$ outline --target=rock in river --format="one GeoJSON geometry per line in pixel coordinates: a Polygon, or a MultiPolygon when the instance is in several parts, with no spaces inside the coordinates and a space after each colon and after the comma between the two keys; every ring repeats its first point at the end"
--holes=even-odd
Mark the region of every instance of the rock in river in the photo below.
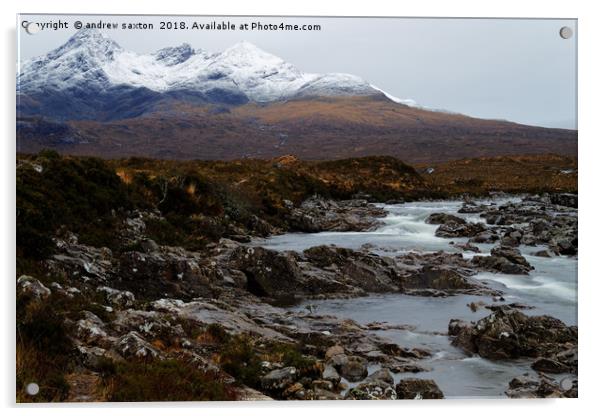
{"type": "MultiPolygon", "coordinates": [[[[524,357],[552,357],[577,347],[577,328],[567,326],[561,321],[549,316],[528,316],[517,310],[509,309],[498,309],[493,313],[480,320],[474,325],[451,319],[449,327],[449,334],[454,337],[452,344],[472,353],[477,353],[484,358],[495,359],[506,359],[524,357]]],[[[576,361],[569,365],[576,365],[576,361]]]]}

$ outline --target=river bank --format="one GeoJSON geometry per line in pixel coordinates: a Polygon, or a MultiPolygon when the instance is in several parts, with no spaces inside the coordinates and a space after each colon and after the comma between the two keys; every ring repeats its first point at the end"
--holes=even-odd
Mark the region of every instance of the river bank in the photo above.
{"type": "Polygon", "coordinates": [[[87,304],[86,311],[74,311],[64,324],[78,356],[72,374],[93,374],[99,385],[116,376],[106,373],[106,361],[138,360],[146,364],[173,360],[190,363],[233,391],[233,397],[292,399],[347,399],[490,397],[543,397],[576,395],[577,348],[576,307],[576,210],[574,197],[525,196],[480,200],[372,204],[359,200],[337,202],[313,198],[290,208],[290,219],[312,232],[280,234],[264,239],[221,240],[200,252],[160,245],[147,237],[145,223],[159,213],[133,212],[124,223],[124,233],[135,249],[120,253],[79,243],[77,236],[68,232],[54,241],[59,251],[46,263],[53,280],[20,276],[17,289],[34,304],[60,300],[87,304]]]}

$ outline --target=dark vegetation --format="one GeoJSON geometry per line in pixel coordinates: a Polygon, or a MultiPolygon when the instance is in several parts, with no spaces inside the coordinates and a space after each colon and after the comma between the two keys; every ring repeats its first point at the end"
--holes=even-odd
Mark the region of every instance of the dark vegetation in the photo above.
{"type": "Polygon", "coordinates": [[[466,193],[474,195],[484,195],[495,191],[513,193],[547,193],[577,192],[578,186],[578,167],[577,158],[547,154],[547,155],[515,156],[504,156],[483,158],[465,159],[433,165],[418,165],[417,168],[428,186],[435,191],[444,191],[452,195],[460,195],[466,193]],[[429,168],[433,169],[432,173],[425,173],[429,168]]]}
{"type": "Polygon", "coordinates": [[[222,381],[218,376],[202,371],[193,364],[171,359],[169,360],[147,362],[141,361],[128,361],[118,362],[106,361],[102,366],[101,372],[107,401],[122,402],[178,401],[221,401],[234,400],[236,396],[234,390],[222,381]]]}
{"type": "Polygon", "coordinates": [[[236,162],[175,162],[134,158],[116,161],[105,161],[95,158],[63,157],[54,151],[42,151],[38,155],[18,157],[17,192],[17,226],[18,274],[35,266],[30,262],[46,258],[53,250],[52,236],[65,230],[75,232],[82,243],[94,246],[106,246],[113,250],[123,250],[119,238],[123,220],[134,210],[158,210],[162,216],[147,221],[148,235],[160,244],[181,246],[198,251],[207,243],[243,230],[258,235],[267,235],[270,231],[261,220],[285,230],[289,228],[285,218],[285,199],[297,204],[315,194],[337,199],[348,198],[359,192],[369,192],[377,201],[403,196],[416,197],[427,194],[418,175],[412,168],[393,158],[370,158],[307,164],[293,158],[270,161],[253,160],[236,162]]]}
{"type": "MultiPolygon", "coordinates": [[[[17,160],[17,275],[30,274],[46,285],[65,280],[45,268],[44,262],[56,249],[52,238],[68,231],[76,233],[83,244],[109,248],[117,253],[138,249],[125,243],[122,237],[123,222],[136,210],[158,214],[145,220],[147,235],[161,245],[181,246],[200,251],[209,243],[238,234],[263,236],[292,229],[286,218],[290,200],[295,205],[314,195],[337,199],[361,197],[377,201],[458,196],[464,193],[484,194],[490,191],[530,192],[577,192],[577,159],[554,156],[534,156],[519,158],[474,159],[435,165],[432,174],[423,173],[427,166],[419,166],[419,172],[393,157],[371,157],[323,162],[303,162],[291,156],[270,160],[212,161],[168,161],[137,158],[107,161],[96,158],[62,156],[54,151],[43,151],[35,155],[18,155],[17,160]]],[[[66,377],[77,364],[67,322],[76,322],[86,309],[106,321],[111,321],[99,293],[83,293],[68,297],[54,290],[44,303],[21,294],[17,299],[17,401],[57,401],[68,399],[69,387],[66,377]],[[43,388],[36,397],[25,395],[25,385],[34,380],[43,388]]],[[[217,375],[205,373],[189,363],[169,361],[160,363],[140,362],[106,363],[102,371],[103,394],[112,401],[172,400],[229,400],[234,393],[217,375]]],[[[217,345],[216,354],[221,367],[239,382],[257,388],[261,374],[261,362],[269,358],[297,368],[303,373],[315,371],[315,360],[304,355],[302,346],[286,344],[256,345],[251,337],[229,335],[218,325],[211,325],[204,330],[187,328],[188,335],[217,345]]]]}

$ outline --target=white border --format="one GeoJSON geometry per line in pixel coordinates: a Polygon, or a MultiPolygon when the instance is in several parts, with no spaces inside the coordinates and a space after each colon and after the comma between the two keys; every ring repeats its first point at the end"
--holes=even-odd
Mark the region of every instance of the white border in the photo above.
{"type": "Polygon", "coordinates": [[[545,412],[549,414],[576,414],[596,408],[601,383],[599,378],[601,346],[599,316],[600,283],[602,277],[598,257],[600,250],[600,201],[601,155],[599,142],[602,138],[599,103],[602,92],[600,86],[601,62],[600,45],[602,25],[595,1],[556,0],[540,1],[511,0],[499,1],[456,0],[427,0],[408,2],[391,2],[338,0],[270,1],[223,0],[215,2],[171,0],[162,2],[154,0],[139,1],[109,0],[87,2],[60,0],[31,0],[18,3],[2,2],[0,18],[2,22],[4,61],[2,65],[2,123],[3,127],[1,177],[5,202],[1,206],[4,230],[0,252],[3,267],[2,284],[3,333],[1,348],[1,403],[9,408],[7,414],[28,414],[36,411],[48,414],[104,414],[118,408],[135,409],[135,405],[112,405],[52,406],[48,408],[14,406],[14,276],[15,196],[14,180],[15,130],[15,30],[17,13],[188,14],[281,15],[412,16],[471,17],[539,17],[579,19],[579,153],[580,220],[579,301],[580,350],[579,400],[456,400],[425,403],[404,402],[386,403],[349,402],[329,403],[230,403],[143,405],[145,414],[164,416],[168,408],[178,415],[206,413],[217,414],[281,415],[284,411],[288,416],[338,412],[347,415],[363,415],[373,410],[384,413],[413,412],[452,415],[506,415],[518,412],[545,412]]]}

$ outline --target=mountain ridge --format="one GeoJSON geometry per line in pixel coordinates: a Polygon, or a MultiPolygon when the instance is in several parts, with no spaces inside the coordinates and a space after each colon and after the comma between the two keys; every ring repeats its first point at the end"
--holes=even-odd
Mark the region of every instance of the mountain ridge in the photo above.
{"type": "Polygon", "coordinates": [[[213,53],[184,44],[163,48],[151,54],[142,55],[127,51],[100,31],[79,31],[59,48],[24,63],[17,78],[17,147],[19,152],[36,152],[49,147],[64,153],[112,158],[139,156],[167,159],[206,159],[273,158],[291,153],[304,160],[320,160],[382,155],[397,157],[410,163],[439,162],[470,157],[553,153],[572,156],[577,154],[577,131],[527,126],[507,121],[478,119],[460,114],[418,107],[412,100],[398,98],[351,74],[306,74],[291,64],[247,42],[240,42],[220,53],[213,53]]]}
{"type": "MultiPolygon", "coordinates": [[[[163,94],[176,94],[181,96],[183,91],[201,101],[226,104],[243,104],[247,102],[271,102],[310,96],[355,96],[378,95],[384,94],[356,75],[336,73],[322,74],[306,73],[280,58],[263,50],[247,41],[238,42],[220,53],[210,53],[203,50],[196,50],[187,44],[163,48],[151,54],[140,54],[125,50],[106,35],[95,29],[85,29],[77,32],[63,45],[42,56],[25,61],[17,78],[17,93],[31,96],[44,107],[44,96],[57,92],[76,99],[81,90],[93,91],[99,96],[115,94],[115,100],[124,98],[124,92],[133,95],[143,95],[152,101],[159,100],[163,94]]],[[[76,108],[64,113],[46,107],[46,112],[58,118],[66,119],[91,118],[87,112],[78,112],[76,108]]],[[[36,113],[35,109],[25,106],[20,109],[25,114],[36,113]]],[[[128,113],[124,117],[114,114],[109,118],[128,118],[128,113]]]]}

